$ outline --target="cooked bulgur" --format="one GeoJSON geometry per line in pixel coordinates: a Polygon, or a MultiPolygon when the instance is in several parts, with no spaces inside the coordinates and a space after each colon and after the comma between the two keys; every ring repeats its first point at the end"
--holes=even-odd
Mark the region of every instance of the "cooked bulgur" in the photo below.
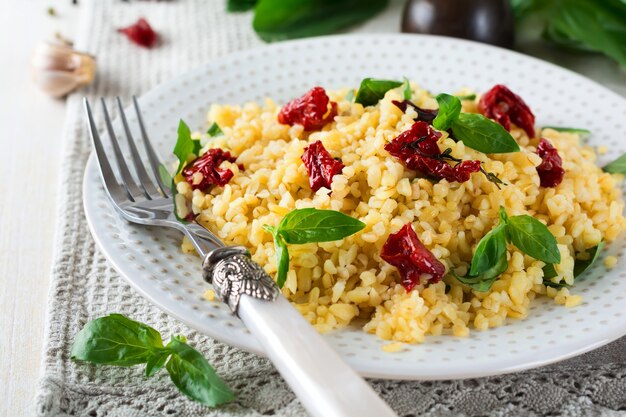
{"type": "MultiPolygon", "coordinates": [[[[265,224],[275,226],[292,209],[311,207],[341,211],[366,223],[365,230],[339,241],[290,246],[291,266],[282,292],[320,332],[345,326],[357,318],[366,319],[365,330],[383,339],[409,343],[422,342],[427,334],[467,336],[472,328],[483,330],[503,324],[507,318],[524,319],[535,296],[545,295],[570,308],[583,300],[566,288],[557,289],[543,285],[543,264],[509,245],[509,267],[487,292],[475,292],[448,274],[439,284],[419,285],[409,293],[398,282],[398,271],[380,258],[381,248],[389,236],[410,221],[423,244],[443,263],[458,274],[466,274],[477,242],[498,222],[498,208],[503,205],[510,215],[528,214],[545,223],[556,238],[562,260],[552,281],[573,284],[574,259],[587,257],[586,251],[602,241],[612,242],[626,226],[617,175],[606,174],[596,166],[594,149],[583,145],[578,135],[546,129],[531,140],[522,129],[512,126],[511,133],[521,147],[521,152],[485,155],[449,138],[445,131],[439,142],[441,149],[451,148],[453,157],[483,161],[484,169],[495,174],[507,184],[500,189],[479,172],[463,183],[440,181],[435,183],[417,176],[384,150],[384,144],[412,126],[415,111],[409,107],[404,115],[391,101],[403,99],[401,89],[390,90],[376,106],[367,107],[345,100],[347,89],[329,93],[331,100],[338,102],[338,116],[320,131],[304,132],[301,126],[285,126],[276,121],[280,107],[271,100],[239,106],[212,105],[207,122],[219,124],[225,135],[205,140],[204,149],[218,147],[237,155],[237,163],[223,162],[235,175],[225,187],[213,187],[207,195],[176,176],[179,217],[188,215],[184,202],[189,201],[197,220],[216,233],[228,245],[246,245],[255,260],[272,276],[276,273],[273,237],[261,228],[265,224]],[[319,139],[327,150],[345,164],[343,172],[333,178],[331,194],[326,187],[312,193],[301,157],[305,146],[319,139]],[[535,152],[540,136],[548,139],[559,152],[566,172],[562,183],[554,188],[541,188],[536,168],[542,160],[535,152]]],[[[412,101],[422,108],[437,108],[437,100],[414,84],[412,101]]],[[[477,112],[476,101],[463,100],[464,112],[477,112]]],[[[183,241],[183,251],[194,251],[189,242],[183,241]]],[[[389,351],[401,345],[391,344],[389,351]]]]}

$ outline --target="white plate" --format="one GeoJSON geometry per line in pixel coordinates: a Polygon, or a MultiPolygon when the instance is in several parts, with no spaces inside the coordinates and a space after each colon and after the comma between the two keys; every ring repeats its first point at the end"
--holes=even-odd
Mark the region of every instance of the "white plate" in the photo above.
{"type": "MultiPolygon", "coordinates": [[[[609,146],[611,159],[626,150],[623,134],[626,130],[626,103],[624,99],[587,79],[556,66],[510,51],[471,42],[439,37],[408,35],[331,36],[330,37],[281,43],[224,57],[157,87],[139,99],[149,134],[162,156],[169,156],[175,142],[178,121],[181,117],[193,128],[206,128],[206,113],[211,103],[239,103],[271,97],[280,102],[299,96],[316,84],[331,89],[358,85],[361,79],[368,76],[397,79],[406,76],[433,92],[453,92],[462,87],[484,91],[497,83],[504,83],[524,98],[537,117],[537,125],[585,127],[594,131],[590,142],[609,146]]],[[[528,369],[567,358],[601,346],[626,333],[626,314],[623,308],[626,292],[624,239],[609,246],[607,253],[618,256],[618,265],[608,273],[599,261],[575,287],[575,292],[584,296],[584,304],[570,310],[544,298],[533,303],[528,319],[521,321],[509,320],[505,326],[483,332],[472,331],[470,338],[428,337],[424,344],[412,346],[402,353],[384,353],[380,347],[384,342],[356,327],[333,332],[325,337],[357,371],[366,376],[399,379],[446,379],[484,376],[528,369]]],[[[139,292],[165,311],[191,326],[226,343],[261,354],[259,346],[238,320],[220,302],[208,302],[201,296],[207,288],[201,277],[198,258],[182,254],[179,248],[181,236],[177,231],[129,225],[117,216],[105,197],[93,156],[87,165],[84,182],[84,202],[87,219],[94,237],[107,257],[115,267],[139,292]]]]}

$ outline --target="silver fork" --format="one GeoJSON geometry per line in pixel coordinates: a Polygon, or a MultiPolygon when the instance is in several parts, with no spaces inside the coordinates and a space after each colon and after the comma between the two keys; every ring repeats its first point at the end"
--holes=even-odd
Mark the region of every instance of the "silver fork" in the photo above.
{"type": "Polygon", "coordinates": [[[152,173],[151,177],[143,162],[131,133],[122,103],[118,96],[116,103],[138,182],[134,179],[118,140],[104,99],[101,99],[106,129],[113,148],[118,169],[116,173],[112,167],[101,140],[88,99],[84,100],[92,140],[105,190],[116,211],[128,221],[145,225],[173,227],[185,234],[203,259],[203,278],[213,285],[217,296],[226,303],[259,341],[267,355],[313,417],[360,417],[364,416],[389,417],[396,415],[361,377],[352,370],[287,300],[281,296],[277,286],[261,267],[250,259],[248,251],[243,247],[225,245],[212,233],[198,224],[179,222],[173,212],[174,205],[170,189],[163,183],[159,174],[160,161],[148,138],[137,100],[133,96],[133,104],[137,117],[140,132],[152,173]]]}

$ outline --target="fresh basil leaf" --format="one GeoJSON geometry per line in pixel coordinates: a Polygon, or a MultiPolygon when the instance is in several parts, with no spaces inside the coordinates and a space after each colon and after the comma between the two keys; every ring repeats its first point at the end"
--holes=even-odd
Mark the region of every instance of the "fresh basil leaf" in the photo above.
{"type": "Polygon", "coordinates": [[[287,276],[289,269],[289,255],[287,247],[282,236],[277,234],[274,238],[276,254],[277,272],[276,279],[277,285],[281,288],[283,287],[286,281],[287,276]]]}
{"type": "Polygon", "coordinates": [[[76,336],[71,351],[71,359],[120,366],[128,366],[145,363],[155,350],[164,347],[158,331],[144,324],[131,320],[120,314],[112,314],[90,321],[76,336]]]}
{"type": "Polygon", "coordinates": [[[333,241],[341,239],[351,235],[363,229],[365,224],[354,218],[337,211],[331,210],[321,210],[313,208],[307,208],[293,210],[284,217],[278,226],[277,233],[281,235],[286,243],[293,244],[302,244],[316,242],[322,242],[333,241]]]}
{"type": "Polygon", "coordinates": [[[479,114],[469,113],[461,113],[458,118],[452,124],[452,130],[455,137],[463,142],[466,146],[484,153],[502,153],[517,152],[521,149],[513,137],[499,124],[479,114]]]}
{"type": "Polygon", "coordinates": [[[433,122],[433,127],[439,130],[444,131],[449,129],[454,121],[458,119],[461,111],[461,102],[459,98],[448,94],[443,93],[436,96],[439,107],[438,113],[433,122]]]}
{"type": "Polygon", "coordinates": [[[555,268],[554,264],[547,264],[543,267],[543,271],[544,285],[546,279],[550,279],[555,277],[559,275],[558,274],[555,268]]]}
{"type": "Polygon", "coordinates": [[[624,154],[623,154],[618,158],[612,162],[603,167],[603,171],[610,173],[615,173],[626,174],[626,153],[624,154]]]}
{"type": "Polygon", "coordinates": [[[355,102],[363,105],[364,106],[371,106],[377,104],[384,96],[387,91],[388,91],[404,84],[399,81],[379,79],[370,78],[366,78],[362,80],[356,95],[355,102]]]}
{"type": "Polygon", "coordinates": [[[578,277],[588,270],[591,265],[596,261],[599,255],[603,249],[605,244],[602,240],[598,245],[588,250],[589,256],[590,256],[588,260],[576,260],[574,266],[573,272],[576,279],[578,277]]]}
{"type": "Polygon", "coordinates": [[[355,94],[355,90],[351,88],[348,92],[345,97],[345,101],[346,100],[350,102],[353,102],[354,100],[355,94]]]}
{"type": "Polygon", "coordinates": [[[207,134],[212,137],[215,137],[224,135],[223,131],[221,129],[218,124],[214,122],[209,128],[207,131],[207,134]]]}
{"type": "Polygon", "coordinates": [[[508,269],[508,263],[506,253],[505,251],[488,270],[476,276],[470,276],[462,277],[457,275],[452,271],[453,275],[462,283],[479,292],[485,292],[489,290],[500,275],[508,269]]]}
{"type": "Polygon", "coordinates": [[[168,349],[164,348],[165,349],[156,349],[151,352],[148,356],[146,361],[146,365],[145,374],[148,379],[150,377],[163,368],[167,359],[171,353],[168,349]]]}
{"type": "Polygon", "coordinates": [[[476,276],[491,270],[496,265],[500,263],[502,256],[506,257],[507,250],[506,245],[506,237],[505,232],[507,225],[501,223],[496,226],[479,241],[472,259],[469,276],[476,276]]]}
{"type": "Polygon", "coordinates": [[[467,100],[471,100],[472,101],[476,99],[476,94],[471,94],[467,95],[456,96],[459,100],[463,101],[467,100]]]}
{"type": "Polygon", "coordinates": [[[545,225],[538,220],[528,215],[519,215],[517,216],[510,216],[508,220],[507,233],[514,245],[524,253],[536,259],[544,262],[557,264],[561,262],[561,258],[556,239],[545,225]]]}
{"type": "Polygon", "coordinates": [[[541,129],[551,129],[559,132],[572,133],[578,134],[582,136],[590,135],[591,131],[586,129],[576,128],[567,127],[545,126],[541,129]]]}
{"type": "Polygon", "coordinates": [[[159,172],[160,179],[164,187],[171,187],[172,181],[173,181],[172,177],[169,172],[169,171],[163,164],[159,164],[158,168],[159,172]]]}
{"type": "Polygon", "coordinates": [[[229,12],[241,12],[249,10],[253,8],[256,4],[258,0],[228,0],[227,3],[226,10],[229,12]]]}
{"type": "Polygon", "coordinates": [[[403,90],[403,96],[405,100],[411,100],[412,96],[412,92],[409,79],[406,77],[404,77],[403,90]]]}
{"type": "Polygon", "coordinates": [[[191,138],[191,132],[186,123],[182,120],[180,120],[178,130],[178,137],[173,152],[179,158],[179,164],[175,175],[181,172],[190,155],[198,156],[198,153],[201,147],[200,141],[191,138]]]}
{"type": "Polygon", "coordinates": [[[173,337],[167,347],[172,353],[166,365],[166,367],[171,379],[180,391],[192,399],[206,405],[213,407],[232,401],[234,399],[234,395],[230,389],[219,377],[204,357],[197,351],[185,343],[179,338],[173,337]]]}
{"type": "Polygon", "coordinates": [[[262,39],[269,42],[311,36],[317,36],[332,33],[347,26],[365,21],[382,11],[388,5],[388,0],[261,0],[256,4],[253,28],[262,39]]]}

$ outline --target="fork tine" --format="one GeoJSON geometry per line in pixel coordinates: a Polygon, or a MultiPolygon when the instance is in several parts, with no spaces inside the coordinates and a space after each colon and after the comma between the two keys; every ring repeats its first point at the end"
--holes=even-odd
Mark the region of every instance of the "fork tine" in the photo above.
{"type": "Polygon", "coordinates": [[[89,102],[87,98],[84,98],[84,104],[88,119],[89,125],[89,130],[96,154],[102,178],[105,185],[105,189],[113,203],[117,206],[123,202],[128,201],[129,196],[127,190],[121,187],[118,183],[105,152],[94,120],[89,102]]]}
{"type": "Polygon", "coordinates": [[[135,110],[138,120],[143,141],[153,173],[157,181],[158,186],[165,197],[169,196],[167,191],[170,190],[171,184],[164,184],[160,174],[160,166],[165,167],[160,161],[148,137],[138,103],[137,98],[132,96],[135,110]]]}
{"type": "Polygon", "coordinates": [[[152,199],[162,197],[156,188],[147,173],[138,151],[133,137],[129,128],[126,116],[120,98],[116,96],[116,99],[120,113],[121,119],[130,149],[136,173],[143,188],[146,193],[148,198],[152,199]]]}
{"type": "Polygon", "coordinates": [[[117,163],[123,183],[127,190],[132,200],[135,201],[140,200],[142,195],[145,195],[145,191],[142,191],[137,185],[129,171],[114,131],[104,98],[101,98],[101,102],[105,118],[105,122],[110,139],[112,143],[117,163]]]}

